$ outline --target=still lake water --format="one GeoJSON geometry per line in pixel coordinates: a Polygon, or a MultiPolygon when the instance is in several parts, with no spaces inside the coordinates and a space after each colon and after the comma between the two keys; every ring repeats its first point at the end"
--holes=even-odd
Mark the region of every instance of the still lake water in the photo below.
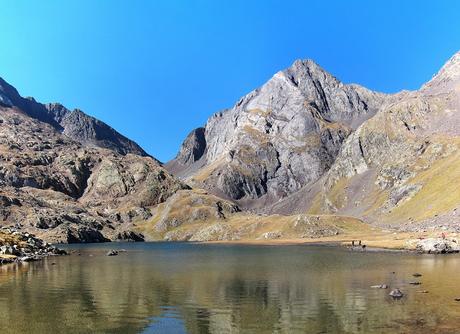
{"type": "Polygon", "coordinates": [[[388,253],[371,253],[352,252],[341,248],[299,245],[291,246],[255,246],[172,243],[118,243],[65,246],[80,253],[22,265],[6,265],[0,267],[0,328],[3,333],[269,333],[460,333],[460,303],[453,299],[460,296],[460,255],[441,256],[388,253]],[[403,299],[394,301],[388,297],[389,290],[371,289],[369,286],[383,283],[400,288],[407,294],[403,299]],[[111,248],[128,250],[116,257],[108,257],[104,254],[111,248]],[[412,286],[409,281],[421,280],[422,286],[412,286]],[[419,279],[411,276],[416,272],[424,274],[419,279]],[[425,295],[416,291],[429,290],[425,295]]]}

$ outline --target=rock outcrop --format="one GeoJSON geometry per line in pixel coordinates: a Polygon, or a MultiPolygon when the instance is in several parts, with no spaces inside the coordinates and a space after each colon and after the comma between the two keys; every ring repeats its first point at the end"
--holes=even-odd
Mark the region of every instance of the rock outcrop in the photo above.
{"type": "Polygon", "coordinates": [[[196,221],[184,219],[178,224],[171,224],[167,226],[167,230],[159,232],[152,232],[151,225],[147,223],[143,228],[147,228],[150,231],[146,233],[150,238],[167,240],[168,241],[195,241],[199,242],[208,241],[238,241],[261,240],[292,239],[320,239],[326,237],[335,237],[348,234],[358,230],[364,233],[369,232],[369,227],[360,220],[348,217],[333,216],[321,215],[322,216],[308,215],[293,215],[289,216],[275,215],[257,215],[249,214],[244,213],[229,213],[224,217],[216,217],[207,219],[203,221],[196,221]]]}

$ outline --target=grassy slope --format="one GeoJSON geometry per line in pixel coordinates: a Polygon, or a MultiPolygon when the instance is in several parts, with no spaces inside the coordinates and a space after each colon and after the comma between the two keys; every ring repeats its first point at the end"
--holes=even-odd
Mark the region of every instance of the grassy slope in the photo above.
{"type": "Polygon", "coordinates": [[[422,189],[412,198],[394,209],[386,218],[388,220],[399,220],[411,217],[416,221],[430,218],[451,210],[460,204],[460,152],[457,152],[446,158],[436,161],[429,169],[419,172],[414,178],[410,180],[410,184],[423,184],[422,189]]]}

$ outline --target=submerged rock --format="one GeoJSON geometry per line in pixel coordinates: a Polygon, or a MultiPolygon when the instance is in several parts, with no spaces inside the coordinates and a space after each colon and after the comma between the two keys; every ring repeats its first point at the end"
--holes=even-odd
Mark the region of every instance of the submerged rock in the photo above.
{"type": "Polygon", "coordinates": [[[117,256],[119,254],[118,251],[114,250],[111,250],[105,255],[110,256],[117,256]]]}
{"type": "Polygon", "coordinates": [[[380,284],[382,285],[375,285],[371,286],[371,288],[378,289],[387,289],[388,287],[388,285],[384,284],[380,284]]]}
{"type": "Polygon", "coordinates": [[[403,297],[404,295],[404,294],[400,289],[396,288],[397,289],[393,289],[389,294],[389,296],[390,296],[395,299],[399,299],[403,297]]]}

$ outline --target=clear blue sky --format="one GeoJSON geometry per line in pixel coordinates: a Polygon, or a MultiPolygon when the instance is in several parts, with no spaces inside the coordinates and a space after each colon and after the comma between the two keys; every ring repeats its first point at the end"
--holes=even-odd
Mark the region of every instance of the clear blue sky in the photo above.
{"type": "Polygon", "coordinates": [[[279,70],[289,66],[296,58],[311,58],[345,82],[355,82],[379,91],[394,92],[403,89],[415,89],[430,78],[448,58],[460,49],[460,1],[286,1],[240,1],[236,0],[182,1],[91,0],[41,1],[2,0],[0,14],[0,76],[15,86],[23,96],[33,96],[41,102],[59,101],[69,108],[78,108],[106,122],[141,145],[151,154],[165,162],[175,155],[182,140],[190,130],[203,124],[212,113],[231,106],[243,95],[262,84],[279,70]]]}

